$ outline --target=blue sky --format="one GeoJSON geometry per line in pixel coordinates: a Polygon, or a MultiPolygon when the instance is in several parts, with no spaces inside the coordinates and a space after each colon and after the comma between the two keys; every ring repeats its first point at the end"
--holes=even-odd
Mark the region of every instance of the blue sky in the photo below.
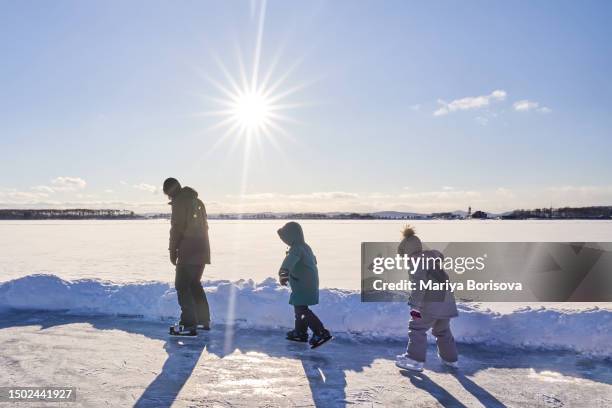
{"type": "Polygon", "coordinates": [[[412,2],[406,1],[220,2],[25,1],[0,3],[0,207],[111,207],[150,211],[168,209],[158,186],[170,175],[196,188],[212,212],[283,210],[403,210],[424,211],[464,209],[469,205],[494,211],[523,207],[604,204],[612,202],[612,114],[612,27],[612,4],[604,1],[528,1],[412,2]],[[270,76],[272,83],[284,77],[275,92],[285,107],[279,130],[248,138],[234,132],[218,144],[227,127],[216,126],[223,118],[211,114],[225,97],[216,84],[231,87],[217,60],[236,78],[240,77],[238,54],[243,58],[248,76],[252,71],[262,12],[263,20],[259,65],[262,78],[279,56],[270,76]],[[246,146],[250,146],[249,161],[245,161],[246,146]]]}

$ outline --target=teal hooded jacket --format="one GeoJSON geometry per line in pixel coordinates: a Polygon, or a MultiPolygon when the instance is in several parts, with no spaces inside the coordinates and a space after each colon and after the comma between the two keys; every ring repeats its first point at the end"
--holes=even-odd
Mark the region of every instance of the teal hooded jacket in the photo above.
{"type": "Polygon", "coordinates": [[[299,223],[294,222],[290,222],[278,230],[278,234],[282,241],[290,247],[282,264],[279,273],[279,277],[288,276],[291,289],[291,293],[289,303],[293,305],[304,306],[319,304],[319,283],[317,263],[315,255],[309,245],[305,243],[303,231],[299,223]]]}

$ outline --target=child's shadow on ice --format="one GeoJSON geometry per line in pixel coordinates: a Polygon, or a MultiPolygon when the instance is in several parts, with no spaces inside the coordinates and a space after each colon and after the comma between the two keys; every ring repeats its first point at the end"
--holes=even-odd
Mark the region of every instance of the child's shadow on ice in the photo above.
{"type": "MultiPolygon", "coordinates": [[[[467,407],[445,389],[429,378],[425,373],[406,370],[400,370],[401,374],[409,379],[414,386],[422,390],[427,392],[431,395],[444,407],[467,407]]],[[[490,393],[467,377],[461,371],[454,371],[452,374],[464,388],[467,391],[479,400],[482,405],[489,408],[505,408],[506,406],[490,393]]]]}
{"type": "MultiPolygon", "coordinates": [[[[365,365],[371,364],[373,359],[359,363],[355,361],[348,365],[343,363],[346,359],[331,358],[329,354],[337,355],[331,344],[315,351],[310,351],[307,345],[287,342],[276,332],[236,329],[225,326],[217,326],[210,332],[203,332],[195,338],[185,337],[171,337],[161,333],[158,325],[152,330],[148,323],[142,322],[142,324],[121,326],[120,329],[167,341],[164,346],[168,356],[161,371],[145,390],[135,404],[134,407],[150,407],[171,406],[194,371],[204,351],[223,359],[237,351],[242,353],[255,352],[278,358],[293,358],[301,362],[311,393],[315,407],[346,407],[346,397],[345,392],[346,384],[345,368],[360,372],[365,365]]],[[[101,329],[100,324],[93,325],[101,329]]]]}
{"type": "Polygon", "coordinates": [[[446,390],[433,381],[425,374],[421,372],[415,372],[407,370],[402,370],[401,374],[409,379],[414,386],[430,394],[444,407],[467,407],[458,400],[446,390]]]}

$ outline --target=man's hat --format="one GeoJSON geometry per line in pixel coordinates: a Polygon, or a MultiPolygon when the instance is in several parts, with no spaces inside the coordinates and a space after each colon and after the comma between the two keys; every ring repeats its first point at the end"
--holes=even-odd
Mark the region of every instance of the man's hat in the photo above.
{"type": "Polygon", "coordinates": [[[178,180],[174,178],[171,177],[166,179],[163,184],[163,190],[165,194],[171,197],[174,197],[178,192],[181,188],[181,186],[178,180]]]}

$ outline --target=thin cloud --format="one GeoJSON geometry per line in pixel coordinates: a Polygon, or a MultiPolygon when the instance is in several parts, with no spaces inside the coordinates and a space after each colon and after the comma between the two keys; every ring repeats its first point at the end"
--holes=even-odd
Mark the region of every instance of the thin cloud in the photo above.
{"type": "Polygon", "coordinates": [[[47,185],[39,185],[31,187],[30,189],[36,192],[40,193],[51,194],[59,192],[69,192],[76,191],[84,189],[87,185],[86,181],[79,177],[75,177],[62,176],[54,178],[51,182],[51,186],[47,185]]]}
{"type": "Polygon", "coordinates": [[[550,113],[552,110],[549,108],[544,106],[540,106],[539,102],[538,102],[525,99],[514,102],[513,107],[515,111],[521,112],[536,111],[542,113],[550,113]]]}
{"type": "Polygon", "coordinates": [[[157,186],[145,183],[138,183],[140,184],[133,185],[133,188],[140,190],[149,192],[153,194],[155,194],[159,192],[159,188],[157,186]]]}
{"type": "Polygon", "coordinates": [[[409,109],[416,112],[416,111],[420,111],[421,107],[421,105],[419,104],[414,104],[410,106],[409,109]]]}
{"type": "Polygon", "coordinates": [[[15,204],[26,203],[46,198],[50,195],[44,192],[40,192],[20,191],[11,189],[7,191],[0,191],[0,200],[6,201],[15,204]]]}
{"type": "Polygon", "coordinates": [[[42,193],[51,194],[55,192],[56,191],[52,188],[48,186],[44,185],[40,185],[32,187],[31,186],[31,190],[42,193]]]}
{"type": "Polygon", "coordinates": [[[317,192],[306,194],[300,194],[290,195],[289,197],[293,199],[313,199],[317,200],[336,199],[342,200],[351,199],[355,199],[359,198],[359,195],[355,193],[336,191],[338,192],[317,192]]]}
{"type": "MultiPolygon", "coordinates": [[[[280,193],[268,193],[228,196],[223,201],[211,200],[206,202],[209,213],[258,212],[272,211],[281,212],[369,212],[389,210],[425,213],[443,211],[466,210],[470,205],[473,210],[483,210],[493,212],[501,212],[521,208],[530,208],[575,206],[603,205],[612,202],[612,185],[590,186],[567,185],[544,188],[515,190],[504,187],[478,190],[441,187],[437,190],[415,191],[407,191],[399,188],[395,191],[382,193],[378,192],[323,192],[284,194],[280,193]]],[[[164,200],[157,201],[129,202],[112,200],[95,200],[91,195],[82,195],[79,200],[67,201],[50,200],[45,193],[12,189],[0,189],[0,208],[103,208],[130,209],[141,213],[146,212],[169,211],[168,207],[164,200]]]]}
{"type": "Polygon", "coordinates": [[[481,116],[477,116],[475,119],[475,120],[478,124],[482,126],[486,126],[488,124],[489,120],[488,118],[481,116]]]}
{"type": "Polygon", "coordinates": [[[507,188],[501,187],[500,187],[495,190],[495,194],[501,197],[508,199],[515,198],[515,195],[513,191],[507,188]]]}
{"type": "Polygon", "coordinates": [[[167,204],[158,202],[132,202],[120,201],[90,200],[68,201],[46,200],[42,196],[38,199],[34,198],[23,198],[19,200],[15,199],[6,199],[0,192],[0,208],[7,209],[7,208],[34,209],[58,209],[79,208],[102,209],[122,209],[131,210],[139,213],[150,212],[165,212],[169,211],[167,204]]]}
{"type": "Polygon", "coordinates": [[[543,113],[545,114],[553,112],[551,111],[553,110],[547,107],[541,107],[537,109],[539,111],[537,112],[543,113]]]}
{"type": "Polygon", "coordinates": [[[493,102],[497,102],[505,100],[507,95],[506,91],[502,90],[495,90],[487,95],[483,95],[470,97],[466,97],[447,102],[443,100],[438,100],[439,108],[433,112],[434,116],[442,116],[456,111],[460,111],[480,109],[490,105],[493,102]]]}
{"type": "Polygon", "coordinates": [[[359,198],[359,194],[339,191],[332,192],[317,192],[298,194],[265,193],[244,194],[240,196],[228,195],[227,198],[234,198],[238,197],[247,200],[254,200],[258,201],[263,200],[333,200],[342,200],[355,199],[359,198]]]}
{"type": "Polygon", "coordinates": [[[51,188],[56,191],[74,191],[79,190],[85,188],[87,184],[85,180],[79,177],[59,176],[61,177],[57,177],[51,181],[52,186],[51,188]]]}

